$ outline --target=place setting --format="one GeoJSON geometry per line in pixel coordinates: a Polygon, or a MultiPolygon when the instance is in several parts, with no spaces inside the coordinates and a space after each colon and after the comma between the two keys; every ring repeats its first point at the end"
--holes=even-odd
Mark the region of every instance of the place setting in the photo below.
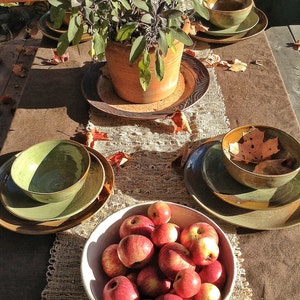
{"type": "Polygon", "coordinates": [[[0,169],[0,225],[12,231],[25,234],[46,234],[62,231],[78,225],[98,211],[110,197],[114,186],[114,172],[109,162],[97,151],[74,141],[64,140],[49,140],[34,145],[14,155],[3,164],[0,169]]]}
{"type": "Polygon", "coordinates": [[[193,38],[204,42],[222,44],[228,44],[233,43],[253,37],[260,33],[267,27],[268,21],[264,12],[254,6],[252,0],[240,1],[242,0],[231,0],[227,1],[221,0],[208,0],[199,5],[202,11],[201,15],[197,14],[194,15],[194,20],[192,23],[194,29],[194,33],[190,36],[193,38]]]}
{"type": "MultiPolygon", "coordinates": [[[[292,136],[276,128],[262,125],[246,125],[234,129],[223,136],[210,139],[196,148],[189,157],[184,169],[184,179],[186,187],[191,195],[202,207],[213,215],[232,224],[256,230],[273,230],[291,227],[300,223],[300,176],[299,153],[300,145],[292,136]],[[229,146],[235,148],[243,149],[243,145],[247,139],[247,134],[257,129],[261,139],[268,144],[274,141],[275,149],[280,150],[267,159],[254,165],[258,166],[254,171],[252,163],[232,159],[232,153],[228,150],[229,146]]],[[[261,143],[257,141],[257,148],[263,147],[261,143]]],[[[244,149],[250,151],[245,144],[244,149]]],[[[263,154],[267,151],[264,147],[263,154]]],[[[256,143],[251,141],[252,145],[256,143]]]]}

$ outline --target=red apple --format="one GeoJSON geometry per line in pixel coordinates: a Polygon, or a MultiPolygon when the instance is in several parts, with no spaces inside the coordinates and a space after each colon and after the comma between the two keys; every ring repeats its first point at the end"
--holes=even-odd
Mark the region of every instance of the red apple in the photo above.
{"type": "Polygon", "coordinates": [[[155,226],[151,219],[146,216],[142,215],[135,215],[128,217],[122,222],[120,227],[119,230],[119,235],[121,239],[126,236],[132,234],[138,234],[143,235],[149,238],[150,238],[151,234],[151,233],[154,229],[155,226]]]}
{"type": "Polygon", "coordinates": [[[213,239],[206,237],[194,241],[190,247],[191,257],[193,261],[196,265],[203,266],[208,265],[218,259],[219,253],[219,247],[217,243],[213,239]]]}
{"type": "Polygon", "coordinates": [[[155,250],[154,245],[150,239],[142,235],[129,235],[120,240],[117,251],[119,258],[124,265],[129,268],[138,269],[144,267],[151,259],[153,255],[155,250]]]}
{"type": "Polygon", "coordinates": [[[179,270],[186,268],[195,269],[196,267],[195,263],[192,260],[190,256],[190,251],[180,244],[180,243],[175,242],[166,244],[160,249],[158,257],[158,262],[159,266],[162,271],[169,279],[174,280],[179,270]]]}
{"type": "Polygon", "coordinates": [[[128,277],[122,276],[116,276],[108,281],[104,287],[103,292],[103,300],[121,300],[119,299],[126,300],[124,299],[132,300],[136,300],[140,299],[138,291],[136,285],[127,278],[128,277]]]}
{"type": "Polygon", "coordinates": [[[148,217],[152,220],[155,225],[160,225],[158,224],[166,223],[170,220],[171,216],[171,209],[167,203],[163,201],[156,201],[149,206],[147,212],[148,217]]]}
{"type": "Polygon", "coordinates": [[[162,247],[164,244],[172,242],[176,242],[180,233],[180,227],[177,225],[173,223],[162,223],[164,224],[157,225],[155,229],[152,231],[151,235],[151,239],[154,244],[158,247],[162,247]]]}
{"type": "Polygon", "coordinates": [[[183,300],[183,298],[175,294],[169,293],[166,294],[158,296],[160,297],[155,298],[155,300],[183,300]]]}
{"type": "Polygon", "coordinates": [[[185,247],[189,249],[192,243],[195,239],[201,239],[199,238],[209,237],[215,240],[218,245],[219,239],[218,234],[214,227],[211,225],[205,222],[197,222],[187,226],[181,231],[180,238],[180,243],[184,245],[185,247]]]}
{"type": "Polygon", "coordinates": [[[117,252],[118,244],[110,244],[109,246],[105,248],[102,254],[101,259],[102,267],[104,271],[109,277],[113,277],[121,275],[126,275],[128,271],[128,270],[123,264],[120,260],[117,252]]]}
{"type": "Polygon", "coordinates": [[[177,274],[173,283],[173,287],[177,295],[181,296],[183,298],[188,298],[192,297],[198,293],[200,289],[201,284],[201,280],[200,277],[196,271],[191,269],[181,269],[177,274]]]}
{"type": "Polygon", "coordinates": [[[226,280],[226,273],[225,269],[223,265],[220,261],[216,260],[210,264],[202,267],[202,268],[199,273],[201,280],[202,283],[211,283],[215,285],[216,285],[221,291],[223,287],[226,280]]]}
{"type": "Polygon", "coordinates": [[[219,289],[214,285],[210,283],[202,283],[200,287],[200,289],[198,293],[194,296],[194,300],[220,300],[221,298],[221,293],[219,289]]]}
{"type": "Polygon", "coordinates": [[[143,295],[143,296],[152,298],[152,299],[162,294],[166,293],[170,290],[172,282],[163,274],[157,265],[146,265],[139,273],[137,279],[137,285],[143,295]]]}

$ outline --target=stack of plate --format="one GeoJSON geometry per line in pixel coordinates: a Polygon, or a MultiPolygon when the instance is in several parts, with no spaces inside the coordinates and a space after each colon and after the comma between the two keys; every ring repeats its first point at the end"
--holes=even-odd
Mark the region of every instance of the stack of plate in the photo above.
{"type": "Polygon", "coordinates": [[[109,198],[112,192],[114,185],[114,175],[112,167],[105,157],[95,150],[91,148],[87,147],[91,157],[91,162],[89,174],[82,188],[71,201],[65,201],[54,203],[43,203],[33,200],[15,185],[10,175],[11,166],[18,155],[18,153],[5,162],[0,168],[0,197],[1,201],[0,210],[0,225],[10,230],[26,234],[44,234],[53,233],[65,230],[75,226],[79,224],[91,216],[99,210],[109,198]]]}
{"type": "MultiPolygon", "coordinates": [[[[50,13],[48,12],[42,16],[39,21],[39,25],[41,32],[42,30],[43,35],[53,40],[54,40],[58,41],[61,35],[62,34],[66,32],[67,32],[68,28],[66,25],[62,25],[61,28],[58,29],[54,28],[53,24],[50,19],[50,13]]],[[[89,33],[85,33],[82,35],[81,42],[83,42],[87,41],[91,39],[91,35],[87,34],[89,33]]]]}
{"type": "Polygon", "coordinates": [[[225,29],[221,29],[212,24],[208,21],[200,17],[198,21],[202,22],[202,25],[208,28],[208,30],[204,32],[197,32],[197,34],[192,36],[194,38],[205,42],[214,43],[232,43],[249,38],[255,36],[266,28],[268,21],[266,15],[260,10],[254,7],[247,18],[239,25],[225,29]]]}
{"type": "Polygon", "coordinates": [[[290,227],[300,223],[300,172],[296,177],[286,184],[278,188],[262,189],[255,189],[247,187],[239,183],[232,178],[227,171],[223,163],[221,145],[220,141],[212,141],[200,145],[190,156],[185,166],[184,173],[185,185],[192,196],[202,207],[213,215],[230,223],[247,228],[262,230],[272,230],[290,227]]]}

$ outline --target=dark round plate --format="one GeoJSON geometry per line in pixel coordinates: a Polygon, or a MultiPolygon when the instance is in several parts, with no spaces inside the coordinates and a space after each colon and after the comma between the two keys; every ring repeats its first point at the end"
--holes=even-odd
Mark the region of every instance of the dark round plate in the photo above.
{"type": "Polygon", "coordinates": [[[202,32],[199,32],[195,35],[191,35],[192,39],[198,40],[204,42],[216,44],[230,44],[245,40],[255,36],[262,32],[267,26],[268,24],[268,20],[264,12],[259,9],[255,7],[254,6],[254,10],[257,15],[258,15],[259,19],[258,23],[252,28],[248,31],[246,33],[244,32],[227,37],[225,36],[212,36],[202,32]]]}
{"type": "Polygon", "coordinates": [[[103,74],[101,70],[105,66],[105,62],[98,63],[93,65],[83,78],[82,83],[82,92],[89,104],[97,109],[116,116],[133,119],[154,119],[163,118],[177,110],[183,111],[194,105],[196,103],[204,96],[208,89],[210,80],[208,71],[206,68],[200,61],[193,57],[184,53],[182,58],[181,71],[182,79],[185,83],[185,89],[178,98],[173,97],[159,101],[161,103],[143,104],[138,104],[130,103],[118,97],[114,91],[112,85],[107,78],[103,74]]]}
{"type": "Polygon", "coordinates": [[[209,142],[199,146],[190,156],[184,168],[184,181],[187,189],[195,201],[203,208],[214,216],[234,225],[259,230],[276,230],[291,227],[300,224],[300,211],[299,200],[288,204],[270,209],[260,210],[254,210],[238,207],[230,204],[222,200],[216,196],[208,185],[203,175],[203,160],[208,150],[215,145],[221,142],[209,142]]]}

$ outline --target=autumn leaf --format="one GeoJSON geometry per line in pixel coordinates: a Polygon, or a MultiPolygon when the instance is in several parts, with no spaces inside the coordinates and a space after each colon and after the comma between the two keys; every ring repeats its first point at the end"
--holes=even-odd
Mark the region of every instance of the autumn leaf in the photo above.
{"type": "Polygon", "coordinates": [[[264,132],[256,128],[252,128],[251,130],[243,135],[243,142],[229,143],[229,151],[233,160],[238,161],[244,161],[246,164],[251,163],[259,163],[268,159],[270,159],[273,154],[279,153],[278,144],[278,137],[268,139],[264,142],[264,136],[265,138],[264,132]]]}
{"type": "Polygon", "coordinates": [[[2,95],[0,98],[0,104],[10,105],[14,105],[16,102],[17,101],[10,96],[11,95],[5,94],[7,95],[2,95]]]}
{"type": "Polygon", "coordinates": [[[102,140],[109,140],[107,133],[105,133],[98,131],[96,127],[94,127],[91,129],[86,131],[85,136],[86,134],[86,145],[92,148],[94,147],[94,145],[95,141],[102,140]]]}
{"type": "Polygon", "coordinates": [[[107,157],[107,159],[112,166],[117,165],[115,166],[119,167],[125,163],[132,158],[123,152],[121,151],[120,151],[116,153],[107,157]]]}
{"type": "Polygon", "coordinates": [[[15,75],[22,78],[26,77],[26,72],[24,68],[23,69],[23,64],[13,64],[12,71],[15,75]]]}
{"type": "Polygon", "coordinates": [[[192,133],[192,131],[190,127],[187,119],[185,115],[182,111],[178,110],[176,110],[169,118],[173,121],[174,125],[174,129],[173,133],[177,133],[181,131],[186,131],[190,133],[192,133]]]}
{"type": "Polygon", "coordinates": [[[268,175],[278,175],[287,173],[291,172],[292,167],[295,161],[290,158],[284,158],[282,159],[277,159],[267,160],[263,161],[256,165],[253,171],[254,173],[268,175]]]}
{"type": "Polygon", "coordinates": [[[233,63],[233,64],[230,65],[229,69],[230,71],[239,72],[243,72],[247,69],[247,65],[248,64],[244,63],[238,59],[235,59],[233,63]]]}
{"type": "Polygon", "coordinates": [[[28,46],[22,47],[24,46],[17,45],[16,47],[16,51],[19,53],[23,53],[25,54],[23,55],[30,56],[34,55],[36,51],[39,48],[35,46],[28,46]]]}
{"type": "Polygon", "coordinates": [[[184,52],[189,55],[193,57],[197,56],[196,55],[195,51],[194,51],[190,49],[185,49],[184,52]]]}
{"type": "Polygon", "coordinates": [[[69,60],[69,53],[67,52],[60,56],[60,54],[59,56],[56,49],[51,49],[52,53],[52,58],[47,61],[51,64],[52,64],[56,65],[67,61],[69,60]]]}

